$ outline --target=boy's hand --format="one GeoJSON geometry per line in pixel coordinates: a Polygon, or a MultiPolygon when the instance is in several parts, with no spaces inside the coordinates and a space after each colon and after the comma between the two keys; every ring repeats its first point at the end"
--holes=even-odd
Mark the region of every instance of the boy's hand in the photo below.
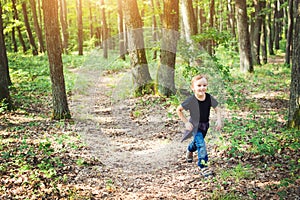
{"type": "Polygon", "coordinates": [[[192,129],[194,128],[192,123],[190,122],[186,122],[185,125],[186,129],[190,131],[194,130],[192,129]]]}
{"type": "Polygon", "coordinates": [[[222,127],[222,123],[221,120],[217,120],[216,125],[216,130],[219,131],[220,131],[222,127]]]}

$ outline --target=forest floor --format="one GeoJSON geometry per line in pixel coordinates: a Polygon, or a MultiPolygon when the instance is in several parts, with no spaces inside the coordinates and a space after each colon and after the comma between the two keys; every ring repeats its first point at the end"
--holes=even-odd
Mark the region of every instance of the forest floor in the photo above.
{"type": "MultiPolygon", "coordinates": [[[[284,149],[273,156],[248,154],[232,157],[224,147],[230,138],[221,132],[214,131],[212,127],[207,137],[207,144],[210,161],[210,167],[214,172],[214,178],[203,178],[200,174],[197,164],[197,157],[195,153],[193,163],[187,163],[185,159],[186,149],[189,141],[180,142],[182,135],[183,124],[179,120],[175,112],[175,107],[170,100],[152,95],[136,98],[115,98],[122,95],[122,83],[125,71],[114,72],[104,71],[100,78],[92,74],[89,78],[93,85],[72,94],[70,108],[74,120],[66,121],[54,121],[40,117],[41,113],[49,113],[50,105],[42,105],[30,108],[30,116],[21,112],[8,113],[0,116],[1,155],[0,160],[0,180],[1,184],[0,193],[0,199],[131,199],[252,199],[300,199],[300,179],[288,183],[289,178],[296,175],[291,173],[291,159],[296,166],[299,158],[299,152],[288,149],[284,149]]],[[[267,113],[272,109],[277,112],[287,108],[287,102],[278,100],[275,95],[269,99],[261,98],[259,113],[267,113]]],[[[249,110],[240,110],[236,113],[226,109],[224,116],[229,123],[232,115],[244,117],[249,110]]]]}

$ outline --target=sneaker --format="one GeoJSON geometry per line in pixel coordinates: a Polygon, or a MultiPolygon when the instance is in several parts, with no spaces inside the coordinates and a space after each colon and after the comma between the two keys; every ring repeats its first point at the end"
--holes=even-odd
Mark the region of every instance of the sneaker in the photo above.
{"type": "Polygon", "coordinates": [[[206,178],[212,176],[213,176],[213,172],[207,167],[203,168],[201,170],[201,175],[202,175],[206,178]]]}
{"type": "Polygon", "coordinates": [[[186,152],[186,158],[187,162],[191,163],[193,160],[193,152],[190,152],[188,149],[186,152]]]}

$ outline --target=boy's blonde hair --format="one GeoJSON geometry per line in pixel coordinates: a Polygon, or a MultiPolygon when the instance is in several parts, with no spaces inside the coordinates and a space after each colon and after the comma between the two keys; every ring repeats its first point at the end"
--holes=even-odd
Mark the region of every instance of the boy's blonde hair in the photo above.
{"type": "Polygon", "coordinates": [[[193,87],[193,83],[196,81],[201,79],[204,78],[208,81],[208,80],[207,76],[203,74],[199,74],[199,75],[194,76],[191,81],[191,87],[193,87]]]}

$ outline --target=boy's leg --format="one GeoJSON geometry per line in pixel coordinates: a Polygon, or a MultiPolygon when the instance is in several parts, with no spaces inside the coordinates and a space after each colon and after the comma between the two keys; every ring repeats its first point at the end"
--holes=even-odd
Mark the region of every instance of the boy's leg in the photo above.
{"type": "Polygon", "coordinates": [[[198,166],[201,168],[203,168],[207,166],[208,158],[206,147],[205,141],[204,141],[202,133],[199,130],[195,136],[195,145],[198,152],[198,166]]]}
{"type": "Polygon", "coordinates": [[[195,136],[193,140],[190,144],[189,143],[186,153],[186,158],[187,162],[192,162],[193,160],[193,151],[194,153],[197,149],[196,143],[195,140],[195,136]]]}

